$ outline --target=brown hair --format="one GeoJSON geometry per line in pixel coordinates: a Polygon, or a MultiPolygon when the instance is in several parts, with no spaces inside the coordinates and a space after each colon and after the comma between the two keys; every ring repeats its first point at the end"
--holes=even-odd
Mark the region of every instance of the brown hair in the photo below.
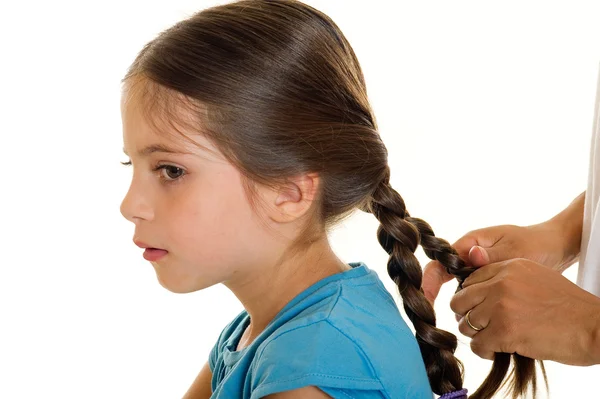
{"type": "MultiPolygon", "coordinates": [[[[422,269],[414,253],[420,244],[428,257],[440,261],[450,273],[456,276],[460,286],[473,269],[467,267],[448,242],[435,236],[430,226],[424,221],[410,216],[400,195],[391,187],[386,148],[379,135],[359,63],[348,41],[330,18],[311,7],[295,0],[244,0],[204,10],[164,31],[142,49],[123,80],[128,83],[142,82],[145,108],[155,122],[169,121],[176,127],[202,122],[202,134],[215,143],[219,149],[246,177],[250,188],[253,183],[274,184],[304,173],[317,173],[321,180],[319,195],[312,210],[315,223],[309,223],[297,245],[309,245],[313,234],[321,234],[357,209],[372,213],[379,220],[378,241],[389,254],[388,273],[399,288],[405,310],[414,327],[432,389],[438,395],[461,389],[463,382],[463,366],[454,355],[458,339],[452,334],[437,328],[434,310],[421,289],[422,269]],[[198,117],[193,120],[186,119],[178,110],[184,105],[198,117]],[[319,226],[318,231],[311,231],[308,226],[319,226]]],[[[510,366],[511,354],[497,354],[491,373],[471,398],[490,398],[499,390],[510,366]]],[[[511,390],[516,398],[536,383],[535,362],[515,354],[511,390]]]]}

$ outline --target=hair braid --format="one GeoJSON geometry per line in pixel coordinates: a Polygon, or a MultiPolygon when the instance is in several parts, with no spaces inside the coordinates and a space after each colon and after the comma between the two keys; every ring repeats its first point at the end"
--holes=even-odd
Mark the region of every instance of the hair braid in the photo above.
{"type": "MultiPolygon", "coordinates": [[[[461,389],[463,369],[462,363],[454,356],[457,345],[457,338],[452,334],[436,327],[436,319],[434,309],[424,295],[422,288],[422,269],[414,253],[420,244],[428,257],[441,263],[450,274],[454,275],[459,283],[457,291],[462,290],[462,283],[476,268],[468,267],[455,250],[446,240],[436,237],[430,225],[421,219],[410,217],[403,199],[389,184],[389,167],[385,177],[373,193],[370,204],[364,210],[372,213],[381,223],[377,231],[378,241],[390,256],[387,267],[389,275],[398,287],[406,313],[413,324],[431,385],[434,392],[439,395],[461,389]]],[[[524,395],[531,384],[535,393],[536,385],[535,361],[514,353],[515,367],[509,376],[508,382],[514,398],[524,395]]],[[[501,387],[510,367],[511,354],[497,353],[490,373],[484,382],[470,398],[475,399],[491,398],[501,387]]],[[[542,361],[540,362],[545,380],[546,376],[542,361]]]]}
{"type": "Polygon", "coordinates": [[[389,275],[398,287],[404,303],[404,308],[416,331],[416,337],[422,353],[430,383],[434,392],[440,394],[462,389],[462,376],[463,370],[462,363],[453,356],[457,346],[457,338],[452,334],[437,328],[435,314],[432,306],[425,297],[421,287],[422,283],[422,271],[419,263],[414,253],[421,241],[421,236],[417,227],[406,220],[407,215],[404,202],[401,197],[386,184],[381,184],[374,194],[371,206],[371,211],[381,223],[378,229],[378,239],[380,243],[390,256],[387,267],[389,275]]]}

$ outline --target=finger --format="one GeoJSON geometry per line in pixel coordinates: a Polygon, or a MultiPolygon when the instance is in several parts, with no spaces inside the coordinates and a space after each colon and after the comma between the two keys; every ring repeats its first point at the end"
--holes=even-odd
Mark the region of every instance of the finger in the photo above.
{"type": "Polygon", "coordinates": [[[480,267],[486,265],[490,263],[490,257],[488,251],[484,248],[480,246],[473,246],[470,250],[468,255],[470,263],[476,267],[480,267]]]}
{"type": "Polygon", "coordinates": [[[482,266],[493,263],[496,263],[515,258],[519,258],[520,256],[515,250],[512,245],[506,245],[508,244],[500,245],[495,244],[490,247],[479,245],[470,249],[469,258],[470,263],[474,266],[482,266]]]}
{"type": "Polygon", "coordinates": [[[474,328],[485,329],[489,323],[489,319],[486,321],[486,312],[482,310],[483,305],[480,305],[470,310],[468,320],[466,316],[461,318],[458,327],[460,332],[464,335],[471,338],[483,330],[478,331],[474,328]],[[473,327],[471,327],[468,323],[469,320],[473,327]]]}
{"type": "Polygon", "coordinates": [[[422,288],[425,296],[433,306],[433,304],[438,295],[442,285],[455,277],[450,274],[448,274],[442,264],[437,261],[432,261],[427,264],[424,269],[423,274],[422,288]]]}
{"type": "Polygon", "coordinates": [[[475,246],[486,248],[491,248],[497,243],[500,237],[498,236],[497,229],[491,228],[482,228],[484,229],[475,230],[466,234],[458,240],[452,245],[456,250],[461,258],[471,266],[469,256],[471,249],[475,246]]]}
{"type": "Polygon", "coordinates": [[[482,283],[489,280],[493,278],[500,272],[505,268],[505,262],[495,263],[487,265],[476,270],[464,280],[463,285],[463,289],[467,287],[482,283]]]}
{"type": "Polygon", "coordinates": [[[453,296],[450,302],[451,309],[456,313],[464,317],[468,311],[483,303],[487,295],[488,289],[488,284],[479,284],[465,288],[464,288],[453,296]]]}
{"type": "Polygon", "coordinates": [[[464,236],[455,242],[452,246],[457,252],[460,258],[464,261],[470,266],[469,252],[473,246],[479,245],[478,240],[477,242],[476,236],[472,235],[472,233],[469,233],[464,236]]]}
{"type": "Polygon", "coordinates": [[[486,328],[475,335],[472,339],[470,343],[471,350],[478,356],[485,359],[492,360],[494,359],[496,353],[501,353],[501,345],[498,339],[498,334],[493,331],[493,328],[486,328]]]}

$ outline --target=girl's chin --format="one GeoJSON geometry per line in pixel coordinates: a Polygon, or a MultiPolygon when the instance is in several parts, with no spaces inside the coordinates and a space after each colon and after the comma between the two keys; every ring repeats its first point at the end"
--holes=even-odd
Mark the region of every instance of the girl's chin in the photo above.
{"type": "Polygon", "coordinates": [[[173,276],[169,276],[169,269],[167,265],[161,263],[161,266],[157,265],[153,263],[158,281],[161,286],[172,293],[181,294],[190,293],[208,288],[216,284],[211,283],[207,281],[205,282],[189,278],[173,278],[173,276]],[[193,285],[190,281],[194,281],[193,285]]]}

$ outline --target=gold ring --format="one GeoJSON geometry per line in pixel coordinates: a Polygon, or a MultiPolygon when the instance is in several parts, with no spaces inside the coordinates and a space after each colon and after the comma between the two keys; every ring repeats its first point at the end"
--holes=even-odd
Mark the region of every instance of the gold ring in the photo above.
{"type": "Polygon", "coordinates": [[[469,317],[471,312],[474,309],[472,309],[468,311],[465,317],[465,319],[469,327],[478,332],[484,329],[485,328],[478,328],[474,326],[471,322],[469,317]]]}

